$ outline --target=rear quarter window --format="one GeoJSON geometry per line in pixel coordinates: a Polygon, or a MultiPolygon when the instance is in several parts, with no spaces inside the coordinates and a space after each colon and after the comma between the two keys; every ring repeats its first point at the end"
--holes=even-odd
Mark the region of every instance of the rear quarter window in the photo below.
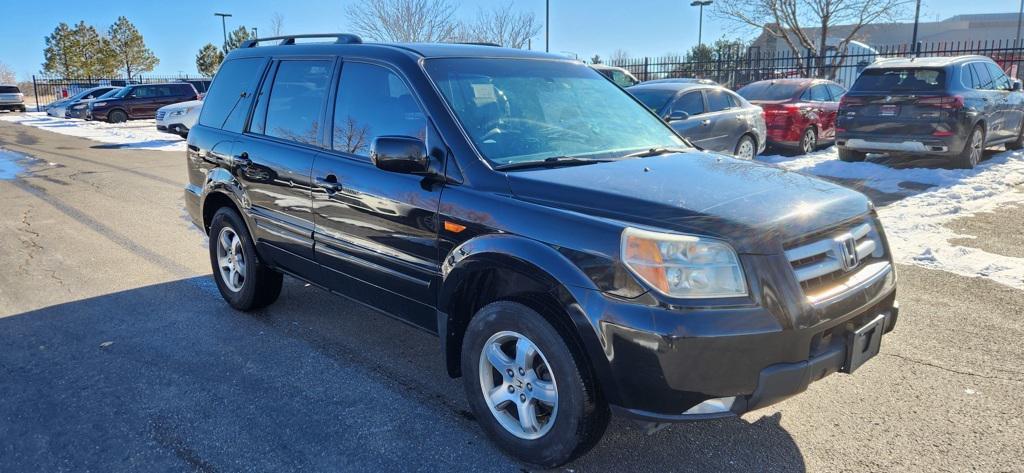
{"type": "Polygon", "coordinates": [[[879,69],[867,69],[858,78],[850,90],[860,92],[876,92],[885,93],[889,92],[934,91],[941,91],[945,89],[946,79],[944,70],[940,69],[920,68],[881,68],[879,69]]]}
{"type": "Polygon", "coordinates": [[[202,125],[234,132],[241,132],[249,111],[258,81],[263,72],[264,62],[263,58],[243,58],[229,60],[222,64],[214,79],[204,100],[199,122],[202,125]]]}

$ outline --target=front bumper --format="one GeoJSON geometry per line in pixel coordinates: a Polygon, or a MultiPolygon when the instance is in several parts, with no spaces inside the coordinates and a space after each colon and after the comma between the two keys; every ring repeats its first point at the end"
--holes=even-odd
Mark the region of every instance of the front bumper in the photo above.
{"type": "MultiPolygon", "coordinates": [[[[734,416],[778,402],[806,390],[810,383],[847,368],[848,335],[880,315],[884,316],[884,330],[889,332],[895,325],[899,314],[895,299],[895,274],[891,266],[886,275],[823,305],[803,301],[762,303],[754,307],[711,307],[682,310],[677,308],[644,306],[633,302],[607,300],[598,324],[602,329],[613,392],[608,396],[616,414],[646,422],[665,423],[734,416]],[[705,409],[708,402],[719,404],[717,409],[705,409]],[[639,329],[645,319],[651,321],[649,328],[639,329]]],[[[772,296],[794,295],[789,288],[771,288],[772,296]]]]}

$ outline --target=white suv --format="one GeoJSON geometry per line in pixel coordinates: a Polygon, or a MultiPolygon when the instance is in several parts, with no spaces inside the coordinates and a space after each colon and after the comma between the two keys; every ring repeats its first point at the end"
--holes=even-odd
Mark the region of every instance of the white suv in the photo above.
{"type": "Polygon", "coordinates": [[[24,102],[24,95],[16,85],[10,84],[0,84],[0,110],[5,110],[25,112],[26,108],[24,102]]]}
{"type": "Polygon", "coordinates": [[[187,138],[188,132],[197,122],[203,103],[201,100],[193,100],[164,106],[157,110],[156,115],[156,127],[160,131],[177,134],[183,137],[187,138]]]}

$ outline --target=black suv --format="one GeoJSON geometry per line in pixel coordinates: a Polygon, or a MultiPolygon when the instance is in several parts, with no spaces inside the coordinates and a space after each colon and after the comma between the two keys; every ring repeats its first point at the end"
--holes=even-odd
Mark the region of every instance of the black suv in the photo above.
{"type": "Polygon", "coordinates": [[[88,104],[85,118],[89,120],[103,120],[113,123],[118,123],[133,119],[151,119],[155,117],[156,110],[164,106],[185,101],[196,100],[198,96],[196,90],[192,84],[181,82],[179,83],[166,83],[135,85],[125,86],[112,95],[99,100],[92,101],[88,104]]]}
{"type": "Polygon", "coordinates": [[[280,295],[283,274],[300,278],[438,335],[448,374],[463,377],[468,401],[485,431],[499,445],[526,462],[551,467],[573,459],[598,442],[613,412],[653,426],[663,423],[736,416],[798,394],[812,382],[837,371],[851,372],[878,352],[882,335],[896,325],[895,275],[886,240],[870,201],[855,191],[779,168],[696,150],[632,96],[583,63],[548,54],[478,45],[432,44],[365,44],[352,35],[331,35],[332,43],[295,43],[295,37],[265,38],[231,51],[215,77],[198,122],[188,136],[186,205],[193,221],[207,232],[214,280],[231,306],[247,312],[269,305],[280,295]]]}
{"type": "Polygon", "coordinates": [[[867,152],[936,156],[948,158],[952,166],[971,169],[979,162],[986,147],[1004,143],[1008,149],[1024,148],[1024,93],[1019,80],[1012,80],[989,58],[982,56],[961,56],[957,57],[903,58],[882,60],[867,67],[841,101],[837,123],[837,143],[842,161],[864,161],[867,152]]]}

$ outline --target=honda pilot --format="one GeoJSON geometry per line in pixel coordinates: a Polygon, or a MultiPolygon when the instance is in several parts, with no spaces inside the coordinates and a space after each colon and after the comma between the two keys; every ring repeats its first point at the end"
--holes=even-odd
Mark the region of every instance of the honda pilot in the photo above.
{"type": "Polygon", "coordinates": [[[483,429],[495,443],[526,463],[551,467],[571,461],[599,442],[613,413],[655,428],[666,423],[738,416],[791,397],[828,374],[853,372],[874,356],[897,321],[896,276],[886,237],[870,202],[858,192],[779,168],[696,149],[635,98],[583,63],[555,55],[480,45],[432,44],[364,44],[357,36],[315,35],[325,42],[295,42],[313,35],[258,39],[233,50],[219,69],[187,142],[186,206],[192,220],[208,234],[213,279],[226,302],[242,312],[265,308],[280,296],[284,274],[304,280],[440,337],[440,359],[452,377],[462,377],[468,402],[483,429]]]}
{"type": "Polygon", "coordinates": [[[902,58],[879,61],[866,68],[840,103],[836,132],[839,157],[846,162],[863,161],[869,152],[902,155],[933,156],[945,159],[950,166],[961,168],[972,168],[977,165],[987,147],[1003,144],[1009,149],[1021,149],[1024,145],[1024,94],[1021,90],[1021,81],[1009,79],[996,63],[984,56],[962,56],[958,57],[902,58]]]}

